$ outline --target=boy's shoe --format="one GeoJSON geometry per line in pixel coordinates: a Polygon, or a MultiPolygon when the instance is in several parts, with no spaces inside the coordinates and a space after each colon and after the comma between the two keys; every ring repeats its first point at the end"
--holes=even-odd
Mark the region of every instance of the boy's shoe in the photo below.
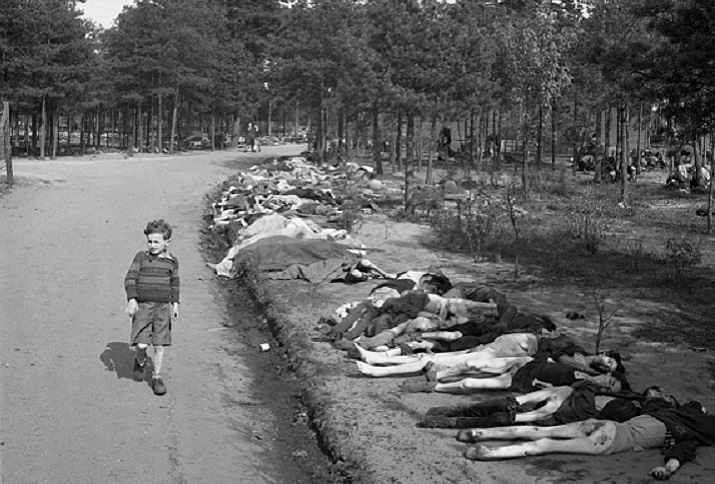
{"type": "Polygon", "coordinates": [[[152,379],[152,388],[155,395],[164,395],[167,391],[166,387],[165,386],[161,377],[157,377],[152,379]]]}
{"type": "Polygon", "coordinates": [[[146,363],[142,363],[140,364],[135,358],[134,362],[133,371],[133,376],[136,381],[143,381],[146,375],[145,370],[146,363]]]}

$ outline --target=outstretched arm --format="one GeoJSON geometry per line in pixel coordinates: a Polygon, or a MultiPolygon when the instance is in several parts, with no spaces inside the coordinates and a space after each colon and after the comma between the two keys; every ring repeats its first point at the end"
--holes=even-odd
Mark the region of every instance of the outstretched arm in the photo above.
{"type": "Polygon", "coordinates": [[[695,459],[697,447],[701,444],[695,439],[689,439],[676,443],[665,455],[665,465],[655,467],[648,474],[659,480],[664,480],[669,479],[671,475],[675,473],[684,463],[695,459]]]}
{"type": "Polygon", "coordinates": [[[599,375],[599,372],[577,361],[574,357],[566,355],[562,355],[558,357],[558,362],[563,364],[568,365],[576,369],[589,375],[594,376],[599,375]]]}
{"type": "Polygon", "coordinates": [[[648,474],[658,480],[667,480],[679,469],[681,465],[679,461],[674,458],[670,458],[664,466],[658,466],[652,469],[648,474]]]}

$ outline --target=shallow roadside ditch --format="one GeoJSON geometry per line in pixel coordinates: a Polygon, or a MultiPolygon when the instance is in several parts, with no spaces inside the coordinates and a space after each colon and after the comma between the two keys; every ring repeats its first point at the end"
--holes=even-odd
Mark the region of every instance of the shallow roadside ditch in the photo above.
{"type": "MultiPolygon", "coordinates": [[[[273,420],[272,425],[263,425],[264,434],[255,437],[263,441],[267,456],[287,482],[294,484],[318,484],[323,483],[354,484],[359,481],[343,462],[334,461],[325,447],[311,420],[312,413],[305,391],[306,384],[297,377],[287,350],[276,337],[278,333],[265,316],[262,297],[256,280],[227,279],[216,276],[212,282],[218,298],[224,303],[228,317],[227,326],[246,347],[255,350],[255,354],[245,358],[244,364],[250,369],[255,378],[252,387],[252,392],[264,405],[262,411],[268,410],[273,420]],[[260,351],[263,344],[269,344],[269,351],[260,351]]],[[[218,262],[225,256],[231,242],[224,233],[212,231],[206,222],[201,234],[201,250],[206,262],[218,262]]],[[[206,199],[212,199],[212,193],[206,199]]]]}

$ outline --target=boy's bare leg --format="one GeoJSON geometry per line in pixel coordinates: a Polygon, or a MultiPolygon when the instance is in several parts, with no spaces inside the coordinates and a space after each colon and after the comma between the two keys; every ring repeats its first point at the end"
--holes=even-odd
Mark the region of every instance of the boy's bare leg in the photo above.
{"type": "Polygon", "coordinates": [[[160,376],[163,363],[164,353],[164,346],[154,346],[154,350],[153,367],[154,365],[153,377],[155,378],[160,376]]]}
{"type": "Polygon", "coordinates": [[[138,343],[135,348],[135,355],[136,361],[140,363],[140,364],[144,364],[146,360],[146,353],[147,345],[145,344],[138,343]]]}

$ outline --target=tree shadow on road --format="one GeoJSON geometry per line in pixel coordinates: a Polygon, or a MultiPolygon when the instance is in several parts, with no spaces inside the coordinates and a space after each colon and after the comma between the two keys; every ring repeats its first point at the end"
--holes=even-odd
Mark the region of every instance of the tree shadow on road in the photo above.
{"type": "Polygon", "coordinates": [[[128,343],[122,342],[109,342],[99,358],[106,367],[107,371],[116,372],[118,379],[122,378],[133,379],[133,362],[135,353],[130,348],[128,343]]]}

